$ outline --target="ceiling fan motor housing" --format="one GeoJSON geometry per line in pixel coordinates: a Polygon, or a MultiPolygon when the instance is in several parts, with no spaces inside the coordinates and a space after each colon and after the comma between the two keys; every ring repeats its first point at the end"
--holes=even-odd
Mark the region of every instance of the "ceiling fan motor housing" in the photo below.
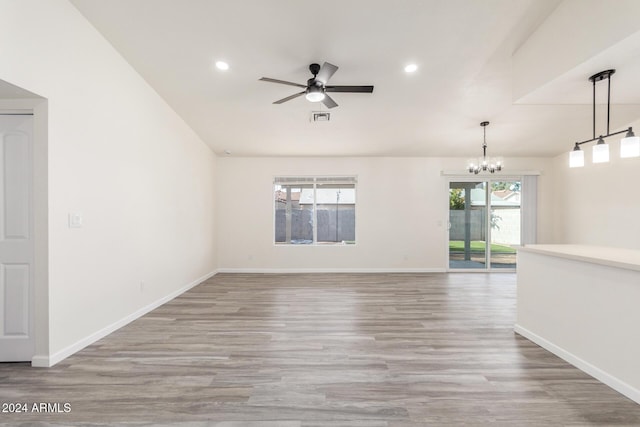
{"type": "Polygon", "coordinates": [[[312,93],[311,98],[307,97],[308,100],[316,99],[321,101],[324,97],[325,91],[324,84],[320,81],[316,79],[316,75],[319,71],[320,67],[318,64],[311,64],[309,68],[314,75],[314,77],[307,80],[307,87],[305,92],[307,95],[312,93]],[[314,68],[315,65],[318,68],[314,68]]]}
{"type": "Polygon", "coordinates": [[[315,78],[308,79],[307,82],[307,86],[310,87],[323,87],[323,83],[319,81],[314,77],[315,78]]]}

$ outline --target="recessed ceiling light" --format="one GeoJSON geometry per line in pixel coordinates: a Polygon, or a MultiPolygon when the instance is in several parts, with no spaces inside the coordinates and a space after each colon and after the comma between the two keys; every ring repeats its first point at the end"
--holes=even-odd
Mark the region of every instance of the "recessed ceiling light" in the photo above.
{"type": "Polygon", "coordinates": [[[225,71],[229,69],[229,64],[226,62],[222,61],[218,61],[215,63],[216,69],[217,67],[220,71],[221,70],[225,71]]]}
{"type": "Polygon", "coordinates": [[[408,73],[412,73],[416,71],[417,71],[418,67],[417,64],[409,64],[404,67],[404,71],[408,73]]]}

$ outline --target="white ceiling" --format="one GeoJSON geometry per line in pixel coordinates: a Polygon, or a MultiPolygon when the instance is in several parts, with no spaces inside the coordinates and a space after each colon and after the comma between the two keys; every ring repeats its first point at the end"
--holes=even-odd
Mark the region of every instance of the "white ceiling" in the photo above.
{"type": "Polygon", "coordinates": [[[619,27],[615,14],[624,15],[630,1],[620,0],[612,18],[599,23],[605,13],[585,7],[584,1],[607,4],[606,0],[472,0],[327,0],[320,2],[305,0],[70,0],[218,155],[230,150],[233,156],[476,156],[481,152],[482,134],[481,121],[490,120],[486,135],[490,154],[509,156],[553,156],[569,150],[575,141],[591,138],[591,86],[587,77],[606,68],[619,68],[612,80],[612,131],[640,118],[640,87],[637,83],[640,56],[640,26],[610,32],[611,37],[599,37],[591,50],[591,40],[577,41],[569,23],[597,21],[602,31],[619,27]],[[340,67],[330,82],[336,85],[375,85],[373,94],[333,93],[337,104],[328,123],[310,123],[310,111],[327,109],[300,97],[279,106],[271,103],[299,91],[295,87],[257,81],[262,76],[302,83],[309,78],[308,64],[327,61],[340,67]],[[224,73],[212,66],[219,58],[228,62],[232,68],[224,73]],[[412,61],[420,67],[415,74],[406,74],[402,68],[412,61]],[[564,54],[562,47],[581,42],[584,49],[567,49],[577,54],[564,54]],[[518,81],[518,100],[513,94],[514,81],[518,81]]]}

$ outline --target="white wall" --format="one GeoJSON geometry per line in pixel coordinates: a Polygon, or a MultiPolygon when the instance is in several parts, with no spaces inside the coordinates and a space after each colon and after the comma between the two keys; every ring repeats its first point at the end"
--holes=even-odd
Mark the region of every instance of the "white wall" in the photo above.
{"type": "MultiPolygon", "coordinates": [[[[425,158],[241,158],[226,157],[218,159],[217,192],[218,218],[219,266],[221,271],[355,271],[444,271],[447,266],[447,243],[448,191],[446,178],[441,175],[441,170],[459,170],[464,163],[464,159],[425,158]],[[358,176],[356,214],[356,245],[332,246],[274,246],[272,184],[274,176],[309,176],[313,175],[354,175],[358,176]]],[[[549,242],[551,238],[551,163],[545,159],[508,159],[511,170],[542,170],[538,193],[539,215],[538,238],[539,242],[549,242]]]]}
{"type": "Polygon", "coordinates": [[[194,133],[66,0],[2,0],[0,4],[0,38],[3,42],[0,58],[0,78],[44,97],[48,103],[49,333],[49,348],[37,348],[38,356],[53,362],[78,349],[123,320],[140,313],[151,304],[177,292],[214,271],[217,264],[215,238],[215,156],[194,133]],[[69,212],[81,212],[84,217],[84,228],[71,229],[66,225],[69,212]]]}
{"type": "MultiPolygon", "coordinates": [[[[591,164],[591,148],[593,144],[585,144],[585,166],[581,168],[568,168],[568,153],[572,147],[567,143],[567,153],[554,158],[555,192],[554,242],[559,243],[583,244],[636,249],[640,249],[640,162],[640,158],[620,159],[619,154],[619,137],[612,137],[607,140],[610,145],[610,164],[591,164]]],[[[640,130],[640,122],[632,124],[635,131],[640,130]]]]}

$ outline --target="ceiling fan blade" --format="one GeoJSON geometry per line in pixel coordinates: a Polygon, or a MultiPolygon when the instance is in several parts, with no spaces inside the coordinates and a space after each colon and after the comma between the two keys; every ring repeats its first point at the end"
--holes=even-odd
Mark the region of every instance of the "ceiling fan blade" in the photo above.
{"type": "Polygon", "coordinates": [[[273,104],[281,104],[290,100],[298,97],[306,93],[306,91],[303,91],[301,92],[273,102],[273,104]]]}
{"type": "Polygon", "coordinates": [[[362,93],[372,93],[375,86],[325,86],[325,92],[341,92],[362,93]]]}
{"type": "Polygon", "coordinates": [[[330,96],[325,93],[325,96],[322,102],[327,108],[333,108],[338,106],[338,105],[330,96]]]}
{"type": "Polygon", "coordinates": [[[339,67],[334,65],[327,62],[324,62],[324,63],[321,68],[316,77],[316,80],[321,82],[325,85],[333,75],[338,69],[339,67]]]}
{"type": "Polygon", "coordinates": [[[308,87],[305,85],[300,84],[281,80],[264,77],[263,77],[258,80],[262,81],[275,83],[282,84],[299,87],[304,88],[308,87]]]}

